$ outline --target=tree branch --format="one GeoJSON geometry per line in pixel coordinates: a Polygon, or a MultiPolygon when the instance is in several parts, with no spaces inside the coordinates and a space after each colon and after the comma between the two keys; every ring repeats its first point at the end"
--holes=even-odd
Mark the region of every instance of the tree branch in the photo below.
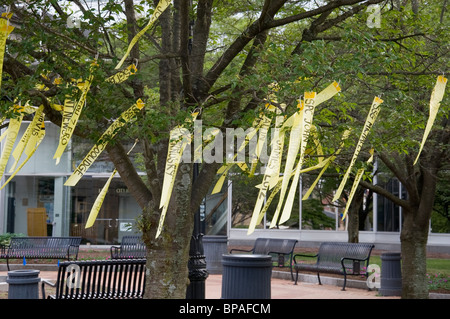
{"type": "Polygon", "coordinates": [[[113,143],[108,143],[106,149],[112,162],[120,175],[121,178],[127,186],[141,208],[144,209],[152,198],[152,195],[140,176],[138,174],[122,145],[117,141],[113,143]]]}

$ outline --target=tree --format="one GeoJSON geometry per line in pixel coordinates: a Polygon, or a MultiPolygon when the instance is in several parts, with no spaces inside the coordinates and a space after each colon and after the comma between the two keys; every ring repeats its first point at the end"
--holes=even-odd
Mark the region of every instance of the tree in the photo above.
{"type": "Polygon", "coordinates": [[[340,120],[351,114],[352,118],[361,123],[364,119],[363,114],[356,107],[364,105],[361,96],[382,93],[387,105],[383,108],[373,129],[373,133],[366,145],[375,149],[376,156],[401,183],[408,193],[408,198],[399,198],[379,185],[373,185],[368,178],[359,184],[364,187],[384,196],[403,209],[403,222],[401,234],[403,278],[403,298],[426,298],[428,294],[426,282],[426,246],[429,229],[429,223],[434,201],[439,172],[447,170],[449,133],[448,126],[448,95],[445,96],[429,136],[420,155],[419,162],[415,163],[426,122],[429,116],[430,97],[437,78],[448,70],[448,53],[440,49],[448,47],[448,36],[443,30],[448,27],[448,22],[445,18],[445,2],[436,2],[419,5],[417,1],[402,2],[403,6],[393,6],[382,13],[384,23],[394,25],[398,28],[382,28],[371,31],[354,32],[363,22],[356,15],[348,29],[343,27],[346,32],[338,32],[315,37],[316,41],[320,40],[325,41],[320,50],[313,50],[311,54],[333,50],[331,54],[326,54],[325,59],[333,60],[334,70],[329,70],[326,74],[337,73],[345,83],[346,109],[337,114],[336,118],[340,120]],[[354,70],[345,75],[341,70],[354,70]],[[351,87],[356,89],[353,96],[351,87]]]}
{"type": "MultiPolygon", "coordinates": [[[[376,0],[346,0],[310,2],[304,1],[270,0],[252,2],[200,0],[191,2],[176,0],[161,14],[155,24],[133,45],[125,64],[138,63],[136,73],[123,83],[110,83],[103,80],[117,72],[114,68],[139,30],[145,25],[158,2],[154,1],[107,1],[105,5],[88,7],[79,1],[35,1],[23,2],[10,0],[5,3],[14,14],[12,21],[17,25],[14,38],[8,39],[3,71],[8,77],[2,83],[2,94],[13,99],[17,97],[34,105],[43,105],[46,118],[60,126],[63,120],[61,112],[52,107],[58,101],[64,101],[66,95],[81,94],[70,86],[54,84],[53,77],[60,77],[64,83],[93,76],[86,103],[74,133],[95,143],[111,122],[140,98],[146,103],[135,122],[109,141],[106,150],[125,184],[143,210],[139,225],[148,249],[146,298],[184,298],[188,281],[189,244],[193,228],[193,215],[210,188],[222,163],[202,163],[199,175],[193,180],[193,163],[181,162],[178,169],[161,235],[156,237],[161,211],[159,204],[161,199],[170,130],[186,121],[194,110],[201,110],[200,117],[205,125],[224,128],[249,127],[263,108],[273,82],[279,83],[278,100],[287,104],[286,115],[295,112],[296,99],[306,91],[319,89],[339,76],[344,95],[337,99],[336,109],[323,107],[316,115],[322,125],[321,138],[331,153],[337,137],[350,125],[359,125],[364,111],[355,106],[365,107],[368,102],[360,97],[373,95],[375,86],[386,89],[386,99],[400,99],[399,106],[412,101],[411,96],[401,93],[419,87],[417,95],[424,101],[428,93],[421,88],[429,85],[430,75],[438,73],[432,66],[444,60],[447,52],[437,46],[447,39],[441,28],[431,29],[432,37],[415,34],[396,34],[410,29],[409,24],[403,23],[404,31],[389,29],[374,35],[363,29],[366,24],[368,4],[389,5],[390,1],[376,0]],[[142,146],[146,177],[142,179],[127,154],[126,144],[137,138],[142,146]],[[69,11],[77,9],[81,14],[80,28],[68,28],[69,11]],[[421,40],[421,51],[412,50],[409,41],[421,40]],[[420,59],[415,67],[407,67],[411,58],[420,59]],[[388,63],[389,67],[380,70],[379,63],[388,63]],[[97,67],[89,66],[96,56],[97,67]],[[35,84],[43,84],[45,89],[36,89],[35,84]],[[416,81],[406,76],[417,74],[416,81]]],[[[426,240],[423,228],[427,219],[427,207],[420,207],[426,216],[418,217],[416,209],[421,202],[431,203],[434,190],[432,174],[440,167],[423,165],[429,151],[428,146],[420,156],[424,186],[430,190],[429,195],[420,193],[408,174],[402,181],[410,182],[412,201],[399,200],[411,212],[405,222],[406,231],[402,236],[402,243],[416,245],[418,237],[422,253],[426,240]]],[[[380,129],[379,158],[386,158],[385,152],[396,152],[388,160],[417,145],[408,138],[391,149],[386,141],[393,133],[402,131],[401,122],[397,120],[395,130],[380,129]]],[[[404,267],[409,267],[425,256],[404,247],[404,267]]],[[[2,103],[2,115],[15,116],[9,111],[12,101],[2,103]]],[[[415,281],[423,274],[412,270],[404,273],[415,281]]],[[[427,17],[436,16],[437,5],[430,5],[427,10],[427,17]]],[[[416,126],[423,122],[410,112],[400,116],[414,119],[416,126]]],[[[364,186],[380,193],[385,191],[365,182],[364,186]]],[[[430,158],[435,162],[446,153],[440,148],[441,153],[430,158]]],[[[431,25],[431,17],[416,28],[431,25]]],[[[397,11],[391,10],[394,19],[402,20],[397,11]]],[[[405,289],[406,296],[422,297],[405,289]]],[[[399,170],[393,165],[388,165],[395,173],[399,170]]],[[[446,130],[436,132],[444,138],[446,130]]]]}

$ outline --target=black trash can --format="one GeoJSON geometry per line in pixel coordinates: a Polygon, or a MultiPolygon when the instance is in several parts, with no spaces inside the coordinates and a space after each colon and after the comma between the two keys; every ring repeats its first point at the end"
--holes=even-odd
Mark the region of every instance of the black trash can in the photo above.
{"type": "Polygon", "coordinates": [[[401,296],[402,292],[402,285],[401,262],[401,253],[397,252],[391,252],[387,253],[383,253],[381,256],[381,276],[379,293],[383,296],[401,296]]]}
{"type": "Polygon", "coordinates": [[[38,286],[40,279],[39,275],[40,271],[38,270],[27,270],[19,270],[9,271],[6,281],[8,284],[8,299],[39,299],[38,286]]]}
{"type": "Polygon", "coordinates": [[[204,252],[206,260],[206,268],[209,274],[222,274],[222,255],[227,253],[227,248],[228,240],[227,236],[215,235],[208,235],[203,237],[203,242],[204,252]]]}
{"type": "Polygon", "coordinates": [[[271,294],[272,257],[268,255],[238,254],[224,254],[222,257],[223,270],[222,281],[222,299],[271,299],[271,294]]]}

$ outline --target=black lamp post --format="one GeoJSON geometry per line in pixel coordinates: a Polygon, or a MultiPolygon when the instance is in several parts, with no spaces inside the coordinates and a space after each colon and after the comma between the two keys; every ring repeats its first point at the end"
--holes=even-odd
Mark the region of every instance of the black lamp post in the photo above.
{"type": "MultiPolygon", "coordinates": [[[[204,254],[203,242],[202,238],[204,235],[202,231],[204,231],[204,225],[202,228],[201,213],[200,209],[198,209],[194,216],[194,228],[190,243],[189,259],[188,264],[190,285],[189,283],[186,293],[186,299],[205,299],[205,281],[208,276],[208,272],[206,268],[206,258],[204,254]]],[[[188,53],[191,54],[192,47],[193,29],[194,21],[190,21],[189,26],[189,30],[188,53]]],[[[195,181],[199,173],[199,163],[193,163],[193,181],[195,181]]],[[[192,7],[192,0],[191,0],[190,4],[192,7]]]]}
{"type": "MultiPolygon", "coordinates": [[[[206,268],[206,258],[204,254],[203,242],[202,237],[204,235],[201,230],[202,223],[201,218],[201,212],[199,208],[194,216],[194,228],[190,243],[189,262],[188,260],[189,278],[190,282],[186,292],[186,299],[205,299],[205,281],[208,276],[208,272],[206,268]]],[[[193,172],[194,180],[198,175],[199,167],[199,163],[193,163],[193,172]]]]}

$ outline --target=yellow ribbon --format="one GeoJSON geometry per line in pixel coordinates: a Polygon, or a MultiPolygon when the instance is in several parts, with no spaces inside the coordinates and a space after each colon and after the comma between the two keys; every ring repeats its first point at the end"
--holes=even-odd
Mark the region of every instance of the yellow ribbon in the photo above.
{"type": "Polygon", "coordinates": [[[326,162],[321,171],[314,182],[313,183],[303,197],[302,200],[307,200],[318,182],[323,174],[341,151],[343,146],[344,140],[348,138],[349,135],[351,130],[346,130],[343,135],[341,144],[340,148],[336,151],[336,154],[326,159],[325,162],[326,162]]]}
{"type": "Polygon", "coordinates": [[[266,168],[261,186],[259,187],[260,189],[249,226],[248,233],[249,234],[253,233],[256,227],[260,222],[260,214],[261,208],[263,203],[266,198],[267,191],[273,187],[273,182],[279,175],[281,160],[284,141],[284,132],[280,128],[285,117],[277,115],[274,135],[274,139],[272,144],[272,148],[266,168]]]}
{"type": "Polygon", "coordinates": [[[105,81],[108,82],[117,84],[125,81],[130,77],[128,76],[134,75],[137,71],[136,65],[132,64],[125,69],[120,71],[106,79],[105,81]]]}
{"type": "MultiPolygon", "coordinates": [[[[354,195],[356,191],[358,185],[364,173],[365,169],[363,168],[362,168],[358,170],[353,183],[351,191],[349,195],[348,200],[346,204],[345,211],[344,209],[342,220],[344,220],[346,216],[350,205],[352,201],[354,195]]],[[[368,164],[372,162],[373,161],[373,157],[374,151],[372,148],[370,151],[371,155],[368,161],[367,162],[368,164]]]]}
{"type": "MultiPolygon", "coordinates": [[[[284,177],[279,177],[276,184],[275,184],[273,189],[264,206],[259,213],[259,215],[256,220],[255,225],[256,225],[260,224],[267,210],[275,196],[276,196],[281,189],[283,178],[284,177]]],[[[307,168],[301,169],[300,174],[308,172],[316,169],[323,168],[331,159],[332,158],[328,158],[327,160],[322,161],[316,165],[307,168]]],[[[263,185],[261,184],[255,187],[259,188],[263,187],[263,185]]],[[[295,172],[292,172],[290,177],[294,176],[295,172]]],[[[250,234],[254,231],[254,227],[249,233],[250,234]]]]}
{"type": "Polygon", "coordinates": [[[92,207],[87,221],[85,227],[85,229],[92,227],[97,217],[102,205],[107,192],[113,177],[118,172],[115,168],[103,187],[101,191],[97,197],[92,207]]]}
{"type": "MultiPolygon", "coordinates": [[[[15,160],[9,172],[13,172],[15,169],[23,153],[26,148],[26,154],[28,157],[40,136],[41,126],[44,120],[44,107],[45,106],[41,105],[36,112],[34,117],[32,121],[28,126],[18,144],[12,153],[12,155],[15,160]],[[32,147],[27,145],[29,144],[34,146],[32,147]]],[[[25,160],[28,161],[28,158],[25,160]]]]}
{"type": "MultiPolygon", "coordinates": [[[[308,107],[307,113],[305,114],[302,108],[294,114],[296,117],[292,126],[287,157],[281,190],[280,197],[274,216],[270,225],[270,229],[276,226],[284,199],[284,197],[288,187],[289,181],[292,176],[295,160],[302,142],[309,134],[309,128],[303,137],[303,127],[306,125],[312,125],[312,116],[315,107],[331,98],[341,90],[341,89],[336,81],[335,81],[316,95],[314,94],[314,102],[312,107],[308,107]]],[[[293,201],[293,195],[289,197],[289,193],[286,203],[286,209],[284,209],[280,222],[285,222],[290,215],[290,213],[293,201]]],[[[289,192],[293,194],[298,184],[298,179],[300,172],[303,159],[300,153],[300,159],[296,169],[292,186],[295,189],[289,192]]],[[[308,92],[304,94],[308,94],[308,99],[311,99],[308,92]]]]}
{"type": "MultiPolygon", "coordinates": [[[[101,191],[97,197],[92,207],[85,226],[85,229],[92,227],[97,217],[102,205],[107,192],[109,188],[111,182],[117,171],[115,168],[112,173],[103,187],[101,191]]],[[[129,155],[132,150],[133,150],[137,143],[137,140],[132,147],[128,152],[129,155]]]]}
{"type": "MultiPolygon", "coordinates": [[[[216,183],[211,194],[219,193],[222,188],[226,177],[228,172],[234,164],[238,164],[241,169],[245,170],[247,167],[245,163],[235,162],[237,156],[241,151],[245,149],[245,148],[249,142],[255,135],[260,129],[263,125],[270,124],[271,120],[262,113],[252,124],[251,131],[249,132],[236,153],[234,154],[233,159],[231,163],[226,163],[219,169],[217,173],[222,175],[221,176],[216,183]]],[[[274,109],[270,107],[267,108],[269,111],[273,111],[274,109]]]]}
{"type": "MultiPolygon", "coordinates": [[[[8,179],[0,188],[0,190],[4,188],[12,179],[22,168],[34,154],[38,148],[45,136],[45,126],[44,121],[42,121],[38,135],[36,139],[32,139],[28,140],[27,149],[29,144],[29,152],[27,153],[27,157],[14,172],[8,179]]],[[[41,118],[43,119],[43,115],[41,118]]]]}
{"type": "Polygon", "coordinates": [[[6,40],[10,33],[13,31],[14,27],[9,24],[9,19],[11,18],[12,14],[13,13],[3,13],[1,18],[0,19],[0,86],[1,88],[2,79],[2,75],[4,56],[6,48],[6,40]]]}
{"type": "Polygon", "coordinates": [[[62,121],[60,130],[60,134],[58,146],[53,158],[56,159],[56,164],[59,164],[61,157],[71,138],[71,134],[66,132],[69,130],[69,132],[73,132],[74,128],[74,122],[70,128],[69,127],[71,118],[73,114],[74,108],[74,102],[68,95],[64,102],[64,106],[62,110],[62,121]]]}
{"type": "Polygon", "coordinates": [[[134,119],[139,111],[144,107],[144,103],[139,99],[134,105],[120,115],[120,117],[113,122],[102,135],[95,145],[91,149],[75,170],[69,178],[64,185],[67,186],[75,186],[81,178],[86,172],[96,159],[106,147],[110,140],[118,133],[120,128],[126,124],[134,119]]]}
{"type": "Polygon", "coordinates": [[[271,118],[267,117],[263,117],[263,122],[259,130],[259,133],[256,147],[255,152],[255,158],[253,159],[252,160],[250,172],[250,177],[254,176],[254,173],[256,169],[257,163],[259,160],[263,147],[266,142],[267,135],[271,122],[271,118]]]}
{"type": "Polygon", "coordinates": [[[0,180],[3,175],[8,161],[12,151],[15,142],[22,122],[23,116],[22,107],[18,105],[14,105],[16,110],[20,111],[20,115],[16,118],[11,118],[9,122],[8,130],[8,134],[7,134],[4,148],[0,158],[0,180]]]}
{"type": "Polygon", "coordinates": [[[119,69],[122,65],[134,46],[140,38],[151,26],[159,17],[166,9],[171,3],[171,0],[160,0],[147,25],[138,33],[135,36],[131,41],[125,54],[121,60],[115,68],[115,69],[119,69]]]}
{"type": "Polygon", "coordinates": [[[63,114],[63,122],[61,126],[59,143],[56,151],[53,157],[58,165],[59,159],[67,146],[72,136],[80,116],[86,100],[87,94],[89,90],[94,77],[92,74],[93,68],[97,66],[96,60],[91,65],[91,73],[88,78],[84,83],[78,83],[77,85],[80,89],[82,93],[77,103],[73,106],[73,110],[70,110],[71,104],[70,105],[67,99],[66,99],[65,103],[68,102],[68,106],[67,113],[63,114]],[[70,119],[67,118],[70,116],[70,119]]]}
{"type": "Polygon", "coordinates": [[[316,106],[315,102],[316,96],[316,92],[305,92],[304,100],[304,104],[301,129],[300,157],[298,162],[292,182],[281,217],[280,216],[279,224],[286,222],[290,217],[294,199],[300,175],[300,171],[302,166],[307,144],[311,129],[314,112],[316,106]]]}
{"type": "MultiPolygon", "coordinates": [[[[187,129],[180,126],[178,126],[172,130],[171,130],[167,157],[166,161],[163,184],[160,202],[160,207],[162,210],[157,231],[155,238],[158,238],[161,233],[171,196],[176,177],[177,172],[181,159],[183,153],[186,146],[191,143],[191,140],[189,132],[186,133],[187,129]]],[[[191,119],[193,122],[197,118],[198,112],[193,112],[191,119]]]]}
{"type": "Polygon", "coordinates": [[[365,140],[371,129],[381,109],[380,105],[384,102],[379,97],[375,97],[373,101],[367,117],[357,145],[354,152],[352,159],[348,168],[344,176],[332,201],[337,201],[341,194],[350,173],[352,168],[355,163],[359,153],[365,140]]]}
{"type": "Polygon", "coordinates": [[[445,90],[447,79],[443,76],[438,76],[436,83],[431,95],[430,102],[430,107],[429,116],[424,134],[422,140],[419,151],[413,165],[417,163],[426,140],[433,125],[436,116],[440,106],[440,101],[441,103],[445,90]]]}

